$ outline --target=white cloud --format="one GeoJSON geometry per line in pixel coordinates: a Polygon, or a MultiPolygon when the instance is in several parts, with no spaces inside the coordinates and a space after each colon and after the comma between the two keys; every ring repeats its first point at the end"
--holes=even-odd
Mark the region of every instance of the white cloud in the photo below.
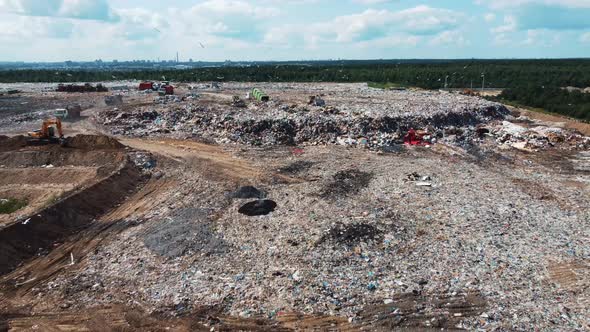
{"type": "Polygon", "coordinates": [[[489,23],[493,22],[496,18],[496,15],[493,13],[488,13],[484,15],[484,20],[489,23]]]}
{"type": "Polygon", "coordinates": [[[503,13],[512,18],[514,22],[505,22],[504,27],[496,27],[495,30],[502,33],[506,32],[547,29],[550,30],[580,30],[590,28],[590,0],[496,0],[492,1],[484,0],[478,0],[476,2],[503,13]]]}
{"type": "Polygon", "coordinates": [[[430,40],[430,45],[434,46],[451,45],[455,45],[462,46],[468,44],[465,38],[460,31],[454,31],[444,31],[440,33],[430,40]]]}
{"type": "Polygon", "coordinates": [[[39,16],[69,18],[108,21],[117,21],[119,17],[112,9],[106,0],[0,0],[0,12],[9,13],[25,16],[39,16]]]}
{"type": "Polygon", "coordinates": [[[44,17],[16,17],[11,20],[2,14],[0,17],[0,40],[9,41],[23,41],[30,40],[34,38],[55,39],[69,38],[72,34],[74,30],[74,24],[69,20],[61,20],[57,21],[44,17]]]}
{"type": "Polygon", "coordinates": [[[508,15],[504,17],[504,24],[500,26],[494,27],[491,31],[496,34],[504,34],[509,32],[513,32],[517,30],[518,24],[516,17],[515,17],[511,15],[508,15]]]}
{"type": "Polygon", "coordinates": [[[523,42],[524,45],[532,46],[549,47],[553,47],[559,44],[561,40],[561,36],[559,32],[557,32],[545,29],[535,29],[531,30],[526,30],[526,38],[523,42]]]}
{"type": "Polygon", "coordinates": [[[411,35],[434,35],[440,32],[455,28],[461,25],[464,15],[454,11],[424,6],[419,6],[398,11],[368,9],[358,14],[339,16],[329,21],[303,25],[299,24],[293,24],[274,27],[267,32],[264,39],[268,43],[284,43],[303,41],[307,43],[330,42],[346,43],[367,41],[381,39],[394,35],[406,34],[411,35]]]}
{"type": "Polygon", "coordinates": [[[360,48],[379,48],[388,49],[394,47],[411,47],[416,46],[421,39],[422,38],[418,36],[406,35],[394,35],[372,40],[359,42],[354,45],[360,48]]]}
{"type": "Polygon", "coordinates": [[[476,0],[475,3],[488,6],[494,9],[501,9],[519,7],[527,5],[557,6],[561,7],[572,8],[590,8],[590,0],[476,0]]]}
{"type": "Polygon", "coordinates": [[[587,33],[582,34],[580,38],[580,41],[584,43],[590,43],[590,32],[585,32],[587,33]]]}
{"type": "Polygon", "coordinates": [[[367,5],[381,4],[384,3],[394,2],[396,0],[353,0],[353,2],[354,2],[367,5]]]}
{"type": "Polygon", "coordinates": [[[503,33],[499,33],[499,34],[494,35],[493,40],[493,44],[496,45],[504,45],[512,43],[512,41],[507,34],[503,33]]]}
{"type": "Polygon", "coordinates": [[[228,15],[237,16],[243,16],[261,19],[276,16],[281,12],[277,9],[272,7],[260,6],[255,6],[248,2],[239,0],[210,0],[194,5],[189,11],[191,15],[200,16],[205,16],[211,18],[221,19],[228,15]]]}

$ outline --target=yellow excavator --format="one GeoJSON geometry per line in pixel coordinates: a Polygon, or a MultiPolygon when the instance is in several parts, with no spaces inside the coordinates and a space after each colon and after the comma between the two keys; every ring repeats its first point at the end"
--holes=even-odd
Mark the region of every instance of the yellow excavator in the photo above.
{"type": "Polygon", "coordinates": [[[53,119],[43,120],[42,126],[40,130],[36,130],[28,133],[28,137],[27,144],[30,145],[58,144],[65,146],[66,144],[66,140],[63,134],[62,125],[61,119],[57,118],[53,119]]]}

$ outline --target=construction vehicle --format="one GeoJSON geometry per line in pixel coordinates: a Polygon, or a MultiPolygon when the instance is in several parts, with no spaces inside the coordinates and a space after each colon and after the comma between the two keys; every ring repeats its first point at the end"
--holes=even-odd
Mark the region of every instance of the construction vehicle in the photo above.
{"type": "Polygon", "coordinates": [[[66,141],[62,129],[62,123],[60,118],[56,118],[54,119],[49,119],[43,121],[41,129],[28,133],[27,145],[31,145],[59,144],[65,147],[66,141]],[[57,130],[57,136],[55,135],[57,130]]]}
{"type": "Polygon", "coordinates": [[[82,110],[80,105],[72,105],[74,106],[69,106],[64,109],[63,108],[57,109],[54,110],[54,114],[53,116],[60,119],[64,121],[80,119],[81,115],[81,110],[82,110]]]}
{"type": "Polygon", "coordinates": [[[161,95],[173,95],[174,93],[174,88],[168,81],[164,81],[159,83],[155,82],[143,82],[139,84],[139,91],[149,90],[161,92],[161,95]]]}
{"type": "Polygon", "coordinates": [[[258,88],[254,88],[252,91],[251,96],[258,101],[264,102],[268,102],[270,99],[271,98],[259,89],[258,88]]]}

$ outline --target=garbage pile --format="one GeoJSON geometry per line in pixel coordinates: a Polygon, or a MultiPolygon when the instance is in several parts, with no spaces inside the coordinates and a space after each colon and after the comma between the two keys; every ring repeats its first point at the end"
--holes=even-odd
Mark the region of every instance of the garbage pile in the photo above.
{"type": "Polygon", "coordinates": [[[520,150],[529,151],[535,151],[558,145],[566,145],[575,148],[583,149],[590,147],[590,137],[586,137],[579,133],[570,131],[556,127],[547,127],[543,126],[525,127],[508,121],[504,121],[499,125],[492,129],[493,133],[496,138],[497,143],[509,146],[520,150]]]}
{"type": "Polygon", "coordinates": [[[231,105],[234,107],[243,108],[247,107],[247,105],[244,100],[243,100],[238,96],[233,96],[231,105]]]}
{"type": "Polygon", "coordinates": [[[106,105],[109,106],[118,106],[123,104],[123,96],[121,95],[113,95],[111,96],[105,96],[104,100],[106,105]]]}
{"type": "MultiPolygon", "coordinates": [[[[158,96],[154,99],[154,103],[156,104],[160,104],[177,103],[181,102],[184,99],[174,95],[165,95],[163,96],[158,96]]],[[[148,91],[150,90],[145,90],[148,91]]]]}
{"type": "Polygon", "coordinates": [[[84,85],[68,84],[69,85],[63,84],[59,84],[56,90],[58,92],[70,92],[68,93],[75,92],[107,92],[108,88],[101,84],[100,83],[95,86],[94,86],[89,83],[85,83],[84,85]]]}
{"type": "Polygon", "coordinates": [[[426,103],[424,109],[409,112],[402,112],[384,109],[377,109],[370,104],[364,105],[364,109],[347,110],[333,106],[327,108],[310,105],[306,107],[293,107],[275,102],[237,110],[215,105],[206,105],[180,104],[173,109],[139,109],[124,113],[113,111],[107,111],[98,115],[98,122],[108,127],[114,135],[147,136],[155,133],[172,134],[179,136],[197,136],[223,143],[235,142],[252,145],[338,144],[359,146],[376,149],[400,143],[403,135],[411,128],[422,128],[431,133],[431,138],[442,137],[445,128],[464,127],[473,127],[490,121],[503,119],[509,112],[503,105],[475,99],[480,103],[473,108],[441,109],[430,108],[426,103]]]}

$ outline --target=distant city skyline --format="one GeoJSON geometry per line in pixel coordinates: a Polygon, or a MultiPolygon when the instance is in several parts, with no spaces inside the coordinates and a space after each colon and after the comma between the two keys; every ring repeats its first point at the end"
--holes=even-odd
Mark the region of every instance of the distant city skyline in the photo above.
{"type": "Polygon", "coordinates": [[[183,0],[171,2],[144,0],[111,1],[105,0],[0,0],[0,42],[4,51],[0,55],[0,61],[50,62],[103,60],[107,61],[158,60],[176,60],[178,51],[179,62],[198,61],[265,61],[348,59],[392,59],[425,58],[431,59],[474,58],[573,58],[590,57],[590,0],[443,0],[433,1],[383,0],[345,0],[339,1],[317,0],[218,0],[196,1],[183,0]]]}

